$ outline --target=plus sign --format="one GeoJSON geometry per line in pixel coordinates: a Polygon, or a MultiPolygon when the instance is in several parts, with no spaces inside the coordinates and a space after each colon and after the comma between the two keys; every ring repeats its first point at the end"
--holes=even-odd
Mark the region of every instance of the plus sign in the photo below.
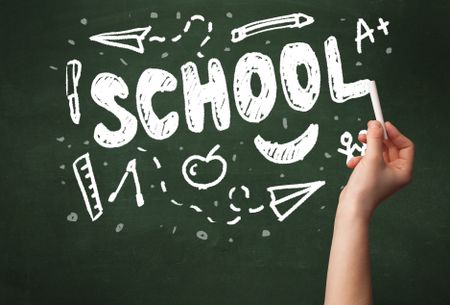
{"type": "Polygon", "coordinates": [[[389,21],[385,21],[381,18],[377,19],[379,20],[379,26],[377,28],[378,30],[382,30],[386,36],[387,35],[389,34],[387,27],[389,25],[389,21]]]}

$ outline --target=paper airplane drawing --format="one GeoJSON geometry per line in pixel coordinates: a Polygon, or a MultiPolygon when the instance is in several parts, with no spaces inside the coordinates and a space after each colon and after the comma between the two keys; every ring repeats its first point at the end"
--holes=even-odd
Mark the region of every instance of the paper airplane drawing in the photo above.
{"type": "Polygon", "coordinates": [[[151,26],[147,26],[149,27],[138,28],[127,30],[114,32],[110,32],[98,34],[90,37],[89,39],[96,42],[110,46],[131,50],[143,55],[144,51],[143,41],[151,30],[151,26]]]}
{"type": "Polygon", "coordinates": [[[315,182],[296,184],[273,186],[267,188],[267,191],[270,193],[271,201],[269,205],[280,222],[287,218],[290,214],[306,201],[309,197],[325,184],[325,181],[315,181],[315,182]],[[283,206],[289,205],[288,204],[293,201],[296,202],[284,212],[280,212],[279,205],[283,204],[283,206]],[[285,192],[290,190],[294,191],[288,195],[280,197],[280,193],[287,194],[285,192]]]}

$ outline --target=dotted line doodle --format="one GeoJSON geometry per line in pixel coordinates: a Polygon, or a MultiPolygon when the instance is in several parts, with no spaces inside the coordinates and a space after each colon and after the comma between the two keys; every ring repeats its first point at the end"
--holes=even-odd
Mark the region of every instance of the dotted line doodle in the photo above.
{"type": "MultiPolygon", "coordinates": [[[[146,26],[148,27],[137,28],[120,31],[108,32],[94,35],[89,38],[92,41],[114,47],[126,49],[142,54],[146,51],[143,42],[151,31],[152,26],[146,26]]],[[[207,23],[207,31],[206,35],[202,40],[199,46],[200,49],[206,45],[211,38],[210,34],[213,32],[213,23],[210,21],[206,21],[204,16],[197,14],[190,17],[185,23],[182,32],[170,38],[164,36],[156,35],[151,36],[146,40],[153,43],[164,43],[169,41],[173,43],[179,42],[190,30],[193,22],[207,23]]],[[[197,57],[204,58],[204,55],[200,50],[196,52],[197,57]]]]}

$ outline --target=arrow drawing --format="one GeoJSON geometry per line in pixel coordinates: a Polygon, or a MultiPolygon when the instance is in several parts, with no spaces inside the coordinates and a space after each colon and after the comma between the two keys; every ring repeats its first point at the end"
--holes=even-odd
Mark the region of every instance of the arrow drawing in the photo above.
{"type": "Polygon", "coordinates": [[[287,218],[290,214],[306,201],[309,197],[325,184],[325,181],[315,181],[315,182],[296,184],[274,186],[268,187],[267,190],[270,194],[271,199],[270,206],[274,213],[278,218],[280,222],[287,218]],[[278,210],[278,205],[285,203],[292,200],[297,200],[286,212],[282,213],[278,210]],[[293,190],[293,193],[279,198],[277,198],[276,191],[283,192],[287,190],[293,190]]]}
{"type": "Polygon", "coordinates": [[[97,35],[91,36],[89,39],[96,42],[107,45],[115,47],[128,49],[142,54],[144,53],[143,41],[151,29],[151,26],[141,28],[137,28],[128,30],[113,32],[102,33],[97,35]]]}

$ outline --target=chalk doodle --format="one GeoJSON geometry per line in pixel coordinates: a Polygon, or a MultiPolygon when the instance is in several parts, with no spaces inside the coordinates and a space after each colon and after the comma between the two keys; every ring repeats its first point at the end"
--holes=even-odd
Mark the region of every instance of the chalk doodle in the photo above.
{"type": "Polygon", "coordinates": [[[66,67],[66,96],[68,100],[69,104],[70,116],[74,124],[79,124],[80,118],[79,100],[78,89],[78,84],[81,76],[82,66],[81,62],[75,59],[74,59],[67,62],[66,67]]]}
{"type": "Polygon", "coordinates": [[[230,125],[230,108],[225,75],[221,64],[219,60],[213,58],[208,62],[209,82],[205,84],[201,84],[197,66],[192,62],[188,62],[181,67],[183,82],[183,92],[185,100],[185,111],[186,121],[190,130],[197,133],[202,132],[204,127],[204,118],[205,114],[204,105],[210,103],[214,122],[217,130],[226,130],[230,125]]]}
{"type": "Polygon", "coordinates": [[[294,13],[294,14],[279,16],[252,22],[238,28],[231,30],[231,41],[234,43],[240,42],[248,37],[259,34],[263,32],[281,29],[292,28],[301,28],[313,23],[315,18],[302,13],[294,13]]]}
{"type": "Polygon", "coordinates": [[[115,191],[111,193],[108,199],[109,202],[114,202],[129,174],[130,173],[132,174],[133,180],[135,185],[136,193],[135,197],[138,208],[144,205],[144,199],[142,194],[139,180],[136,168],[136,159],[133,159],[128,162],[125,173],[124,173],[118,186],[115,191]]]}
{"type": "MultiPolygon", "coordinates": [[[[343,154],[347,157],[346,159],[346,163],[347,163],[355,156],[355,152],[359,152],[359,156],[360,155],[364,156],[367,146],[365,143],[361,143],[361,145],[360,145],[356,143],[352,144],[353,140],[353,138],[350,132],[346,131],[341,135],[340,139],[341,145],[345,147],[343,148],[338,148],[337,151],[342,154],[343,154]]],[[[361,134],[366,134],[367,132],[366,130],[362,130],[358,133],[361,134]]]]}
{"type": "Polygon", "coordinates": [[[91,162],[89,153],[86,153],[76,159],[73,163],[73,170],[81,192],[87,210],[92,220],[93,221],[97,220],[103,213],[103,209],[96,182],[91,162]]]}
{"type": "Polygon", "coordinates": [[[284,220],[293,212],[300,206],[313,194],[320,188],[325,185],[325,181],[317,181],[315,182],[305,183],[284,185],[274,186],[268,187],[267,190],[270,194],[271,199],[270,206],[272,210],[277,217],[280,222],[284,220]],[[293,192],[289,195],[278,198],[277,193],[278,191],[292,190],[293,192]],[[291,206],[284,212],[280,212],[280,205],[286,206],[287,204],[291,206]],[[290,205],[293,200],[294,204],[290,205]]]}
{"type": "Polygon", "coordinates": [[[205,190],[216,185],[222,181],[226,174],[227,170],[227,162],[223,157],[219,155],[215,155],[216,151],[220,148],[220,145],[216,145],[209,152],[205,158],[199,155],[193,155],[188,158],[183,162],[182,169],[182,174],[186,182],[190,185],[201,190],[205,190]],[[197,170],[206,170],[200,167],[207,166],[214,163],[219,164],[220,168],[220,173],[214,180],[206,182],[195,181],[198,174],[197,170]]]}
{"type": "Polygon", "coordinates": [[[96,42],[113,47],[122,48],[134,51],[143,55],[144,51],[143,41],[147,35],[151,30],[152,26],[147,26],[147,27],[131,29],[127,30],[111,32],[103,33],[91,36],[89,39],[96,42]]]}
{"type": "MultiPolygon", "coordinates": [[[[357,25],[356,24],[357,30],[356,28],[357,35],[355,39],[355,41],[357,45],[357,51],[360,55],[362,52],[362,41],[367,38],[369,38],[369,40],[372,44],[375,42],[375,38],[373,34],[374,33],[374,29],[370,28],[370,27],[363,18],[358,18],[357,25]]],[[[376,29],[383,32],[383,33],[386,37],[389,33],[388,28],[388,26],[391,23],[388,21],[384,21],[383,18],[378,18],[379,24],[376,29]]]]}
{"type": "Polygon", "coordinates": [[[352,83],[345,84],[342,69],[342,64],[337,42],[336,37],[330,36],[324,43],[326,58],[328,69],[328,74],[329,90],[333,101],[337,103],[342,103],[348,100],[364,96],[369,94],[369,79],[360,80],[352,83]]]}
{"type": "Polygon", "coordinates": [[[280,164],[289,164],[297,162],[304,159],[304,158],[314,147],[317,141],[319,133],[319,124],[311,124],[303,134],[291,141],[280,144],[276,142],[272,142],[265,140],[259,135],[254,139],[254,143],[257,149],[263,157],[273,163],[280,164]]]}
{"type": "MultiPolygon", "coordinates": [[[[152,26],[138,28],[125,30],[121,31],[109,32],[93,35],[89,39],[98,43],[114,47],[126,49],[142,54],[146,51],[143,42],[152,29],[152,26]]],[[[213,23],[210,21],[207,22],[203,16],[198,14],[194,14],[185,23],[181,34],[176,35],[171,38],[167,38],[163,36],[154,35],[148,38],[148,42],[166,43],[169,39],[172,43],[176,43],[182,39],[184,35],[190,31],[191,25],[194,22],[198,22],[207,23],[207,34],[200,43],[199,47],[202,48],[207,44],[211,37],[210,35],[213,30],[213,23]]],[[[196,54],[198,58],[203,58],[204,54],[199,50],[196,54]]]]}
{"type": "Polygon", "coordinates": [[[136,91],[136,103],[140,120],[147,134],[152,138],[158,140],[162,140],[167,138],[174,134],[178,127],[179,118],[178,113],[173,111],[171,112],[161,119],[154,112],[152,104],[152,97],[157,92],[174,91],[177,85],[177,81],[175,77],[166,71],[159,69],[153,69],[151,68],[144,71],[141,75],[139,79],[136,91]]]}
{"type": "MultiPolygon", "coordinates": [[[[136,158],[129,156],[125,171],[121,171],[120,181],[108,198],[108,202],[115,202],[126,181],[133,179],[136,205],[142,208],[147,187],[157,202],[164,202],[171,209],[182,209],[193,217],[199,217],[208,227],[212,224],[231,226],[242,225],[246,220],[273,212],[277,222],[283,222],[327,182],[323,181],[290,184],[291,171],[288,165],[303,161],[311,154],[319,139],[319,125],[313,121],[306,124],[307,128],[292,135],[297,126],[295,116],[278,112],[285,108],[300,115],[313,109],[324,86],[320,72],[326,70],[330,103],[343,103],[369,94],[369,80],[363,78],[346,84],[337,38],[329,35],[323,42],[323,52],[315,52],[310,43],[290,41],[276,49],[279,54],[279,62],[272,61],[272,57],[255,49],[238,55],[247,41],[260,39],[260,47],[268,52],[275,49],[275,40],[270,41],[264,35],[269,32],[273,34],[305,28],[316,21],[313,17],[300,12],[234,24],[234,16],[230,11],[221,17],[231,25],[223,31],[232,37],[224,37],[224,45],[215,45],[215,51],[228,59],[212,57],[198,63],[191,59],[176,63],[178,71],[169,72],[163,68],[143,67],[130,67],[138,62],[121,54],[125,52],[150,55],[155,61],[171,66],[178,55],[175,49],[163,50],[159,47],[181,46],[187,39],[198,38],[198,44],[194,44],[191,57],[205,58],[204,51],[213,38],[213,22],[206,16],[195,14],[181,20],[181,12],[177,12],[173,21],[168,21],[173,32],[155,32],[159,13],[150,11],[150,23],[143,23],[144,27],[138,27],[87,35],[91,43],[115,48],[115,64],[128,72],[140,71],[140,75],[126,75],[128,82],[138,82],[132,85],[128,84],[118,75],[105,71],[94,75],[90,87],[91,101],[112,116],[112,121],[95,121],[92,136],[96,143],[84,138],[69,139],[62,146],[78,144],[82,147],[95,149],[98,143],[102,148],[123,150],[144,157],[149,156],[147,164],[157,180],[144,180],[149,171],[139,166],[139,177],[136,158]],[[267,182],[262,186],[254,186],[255,179],[235,184],[236,175],[257,177],[262,170],[274,179],[280,179],[284,183],[267,182]],[[251,135],[243,134],[233,137],[231,131],[226,131],[236,122],[234,115],[253,126],[251,135]],[[192,147],[204,147],[209,143],[199,138],[203,132],[209,141],[212,131],[218,138],[214,145],[205,148],[204,154],[191,151],[192,147]],[[290,134],[288,140],[277,139],[274,129],[265,134],[268,123],[290,134]],[[168,159],[158,160],[166,151],[157,146],[161,143],[169,144],[168,159]],[[138,128],[142,128],[147,141],[133,141],[138,134],[138,128]],[[255,163],[244,164],[249,158],[247,153],[260,155],[255,163]],[[262,187],[266,199],[258,200],[258,187],[262,187]],[[201,144],[176,143],[180,136],[184,139],[201,144]],[[280,91],[286,105],[276,105],[280,91]],[[319,66],[319,54],[325,54],[324,67],[319,66]],[[235,59],[234,72],[229,63],[230,55],[235,59]],[[228,163],[241,170],[228,172],[228,163]],[[223,208],[229,214],[223,215],[216,214],[223,208]],[[254,80],[259,82],[259,89],[255,89],[254,80]],[[161,109],[158,100],[163,95],[163,99],[161,109]],[[252,138],[256,149],[247,141],[252,138]],[[122,147],[128,144],[133,147],[127,150],[122,147]],[[179,22],[179,29],[175,28],[173,22],[179,22]],[[274,110],[273,122],[268,119],[274,110]],[[221,133],[227,141],[220,142],[221,133]],[[199,75],[206,72],[204,81],[199,75]],[[299,68],[304,68],[306,73],[300,73],[299,68]],[[215,130],[204,130],[212,125],[215,130]],[[186,130],[190,137],[183,138],[186,130]],[[128,104],[134,98],[135,105],[128,104]],[[237,111],[230,110],[235,106],[237,111]]],[[[73,170],[91,221],[96,221],[104,212],[89,156],[87,152],[73,161],[73,170]]],[[[80,96],[85,96],[82,86],[82,63],[77,59],[67,59],[65,69],[65,101],[69,103],[70,119],[76,125],[80,124],[80,96]]],[[[341,136],[338,152],[345,155],[348,161],[356,154],[364,155],[366,144],[353,143],[352,135],[346,131],[341,136]]],[[[321,176],[331,172],[332,151],[321,148],[320,159],[327,164],[317,164],[314,158],[306,165],[321,176]]],[[[374,40],[374,32],[361,17],[357,25],[357,45],[366,39],[374,40]]],[[[333,124],[346,122],[342,113],[331,112],[327,116],[333,124]]],[[[389,22],[379,18],[378,33],[388,35],[389,22]]],[[[67,38],[63,41],[74,50],[83,44],[67,38]]],[[[57,71],[62,63],[46,63],[51,70],[57,71]]],[[[202,240],[208,239],[207,232],[197,231],[197,237],[202,240]]],[[[57,162],[63,175],[68,160],[57,162]]],[[[64,186],[69,181],[65,176],[56,180],[64,186]]],[[[78,220],[72,213],[66,218],[70,223],[78,220]]],[[[270,231],[262,229],[261,237],[270,237],[270,231]]],[[[120,232],[125,225],[115,223],[116,232],[120,232]]],[[[104,171],[110,160],[102,159],[104,171]]],[[[108,56],[102,50],[96,50],[94,55],[98,54],[108,56]]],[[[60,135],[56,140],[62,143],[66,139],[60,135]]],[[[87,107],[82,104],[84,121],[87,107]]],[[[81,25],[87,26],[87,19],[82,18],[81,25]]],[[[385,54],[390,54],[393,48],[387,48],[385,54]]],[[[174,225],[172,235],[178,229],[174,225]]],[[[104,206],[112,209],[115,205],[104,206]]]]}

